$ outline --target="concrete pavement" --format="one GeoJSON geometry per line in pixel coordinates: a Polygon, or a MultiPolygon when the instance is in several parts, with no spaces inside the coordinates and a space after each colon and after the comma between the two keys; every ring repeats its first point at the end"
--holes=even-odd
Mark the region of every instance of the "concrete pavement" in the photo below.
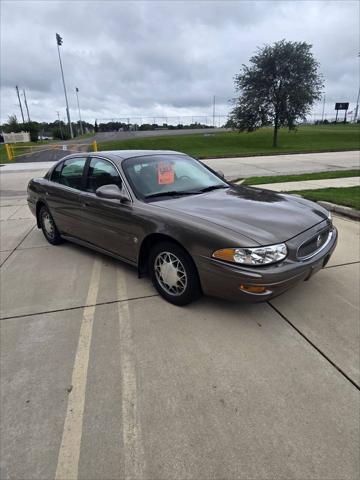
{"type": "Polygon", "coordinates": [[[267,184],[262,184],[254,185],[258,188],[262,188],[281,192],[288,191],[311,190],[317,189],[330,188],[349,187],[360,186],[360,177],[349,177],[345,178],[329,179],[309,180],[305,181],[283,182],[267,184]]]}
{"type": "Polygon", "coordinates": [[[223,171],[228,179],[245,178],[252,176],[258,176],[307,173],[313,172],[360,168],[360,151],[341,152],[309,153],[300,154],[246,157],[219,159],[209,159],[204,162],[215,170],[219,169],[223,171]]]}
{"type": "Polygon", "coordinates": [[[339,230],[339,244],[327,268],[269,304],[237,304],[206,298],[186,308],[173,307],[158,297],[147,278],[138,280],[135,270],[112,259],[68,243],[55,247],[45,242],[24,202],[25,172],[2,175],[0,237],[1,257],[0,388],[1,448],[0,479],[38,480],[78,478],[82,480],[117,479],[219,479],[354,480],[359,477],[359,332],[359,292],[360,240],[359,223],[335,217],[334,221],[339,230]]]}

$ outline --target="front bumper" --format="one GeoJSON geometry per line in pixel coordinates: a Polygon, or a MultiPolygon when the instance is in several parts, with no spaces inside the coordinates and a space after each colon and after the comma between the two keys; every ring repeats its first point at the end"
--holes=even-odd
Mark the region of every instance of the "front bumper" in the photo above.
{"type": "Polygon", "coordinates": [[[324,249],[320,251],[308,260],[296,260],[288,258],[277,264],[267,266],[251,267],[227,263],[217,259],[199,256],[196,260],[202,288],[204,294],[221,298],[232,300],[259,302],[268,300],[281,294],[299,282],[308,279],[327,264],[337,244],[338,234],[336,228],[333,227],[331,239],[324,249]],[[240,289],[240,285],[261,286],[266,287],[265,293],[254,293],[246,292],[240,289]]]}

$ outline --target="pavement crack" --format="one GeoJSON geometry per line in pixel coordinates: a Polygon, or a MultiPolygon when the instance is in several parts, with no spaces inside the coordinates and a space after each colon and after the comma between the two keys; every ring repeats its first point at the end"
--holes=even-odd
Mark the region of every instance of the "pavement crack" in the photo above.
{"type": "Polygon", "coordinates": [[[305,339],[308,344],[309,344],[343,376],[347,380],[358,390],[360,391],[360,386],[350,377],[332,360],[318,347],[298,328],[294,324],[276,307],[268,300],[268,305],[290,326],[300,335],[305,339]]]}
{"type": "Polygon", "coordinates": [[[117,303],[136,301],[138,300],[151,298],[160,296],[157,294],[153,294],[149,295],[145,295],[143,296],[124,299],[120,299],[104,302],[100,302],[93,304],[70,307],[45,311],[17,315],[5,317],[0,317],[0,321],[10,320],[14,320],[20,318],[36,316],[49,314],[61,312],[71,311],[85,308],[90,307],[95,307],[104,305],[119,304],[117,303]]]}
{"type": "Polygon", "coordinates": [[[30,229],[26,234],[21,240],[18,244],[12,251],[8,257],[2,262],[0,266],[3,267],[3,266],[9,259],[14,253],[14,252],[18,250],[21,245],[24,241],[30,234],[34,229],[36,225],[30,228],[30,229]]]}
{"type": "Polygon", "coordinates": [[[345,266],[349,265],[360,264],[360,261],[352,261],[354,262],[350,262],[341,264],[326,266],[325,269],[329,269],[332,268],[345,266]]]}

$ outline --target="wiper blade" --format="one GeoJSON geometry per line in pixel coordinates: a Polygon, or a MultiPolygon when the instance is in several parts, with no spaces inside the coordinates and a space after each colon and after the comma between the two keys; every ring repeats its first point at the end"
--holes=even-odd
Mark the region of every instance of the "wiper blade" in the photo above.
{"type": "Polygon", "coordinates": [[[217,189],[229,188],[229,186],[225,185],[213,185],[204,188],[200,190],[199,189],[199,193],[203,193],[211,191],[217,189]]]}
{"type": "Polygon", "coordinates": [[[146,199],[158,197],[167,196],[177,196],[192,195],[197,194],[202,192],[196,191],[165,191],[163,192],[159,192],[145,196],[146,199]]]}

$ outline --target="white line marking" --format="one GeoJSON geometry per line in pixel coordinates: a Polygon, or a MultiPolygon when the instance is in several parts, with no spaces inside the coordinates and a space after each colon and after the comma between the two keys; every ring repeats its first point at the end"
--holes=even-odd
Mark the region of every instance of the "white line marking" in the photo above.
{"type": "Polygon", "coordinates": [[[72,378],[72,390],[69,394],[67,410],[64,425],[62,440],[59,452],[57,467],[55,477],[56,480],[76,480],[78,476],[78,470],[81,442],[87,378],[87,374],[95,308],[99,287],[101,268],[101,261],[96,259],[93,266],[91,276],[86,302],[86,305],[94,305],[84,308],[77,350],[74,363],[72,378]]]}
{"type": "MultiPolygon", "coordinates": [[[[125,476],[125,480],[141,480],[144,476],[144,469],[145,469],[143,448],[141,434],[141,427],[138,410],[137,397],[137,388],[136,369],[132,336],[131,321],[128,301],[118,302],[119,329],[120,337],[120,353],[122,384],[122,428],[124,452],[125,476]]],[[[118,299],[127,298],[127,291],[125,282],[120,272],[117,272],[117,279],[118,299]]]]}

